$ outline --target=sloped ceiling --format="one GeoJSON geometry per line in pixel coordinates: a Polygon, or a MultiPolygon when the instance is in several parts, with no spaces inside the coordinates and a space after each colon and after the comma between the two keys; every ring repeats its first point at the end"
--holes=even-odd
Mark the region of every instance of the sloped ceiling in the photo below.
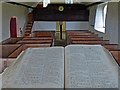
{"type": "MultiPolygon", "coordinates": [[[[17,2],[27,5],[34,7],[37,6],[38,3],[42,3],[44,1],[42,0],[3,0],[1,1],[12,2],[17,2]]],[[[73,0],[74,3],[79,3],[87,5],[95,2],[101,2],[112,1],[116,2],[114,1],[120,1],[120,0],[73,0]]],[[[60,3],[65,3],[65,0],[50,0],[51,3],[57,3],[55,4],[60,3]]]]}

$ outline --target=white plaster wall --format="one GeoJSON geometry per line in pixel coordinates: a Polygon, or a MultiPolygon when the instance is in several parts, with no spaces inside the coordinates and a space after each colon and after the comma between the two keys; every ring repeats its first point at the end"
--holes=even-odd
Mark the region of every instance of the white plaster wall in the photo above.
{"type": "Polygon", "coordinates": [[[20,27],[23,31],[24,30],[26,21],[26,16],[28,12],[27,8],[20,6],[14,5],[7,3],[2,3],[2,40],[4,40],[10,37],[10,19],[12,16],[16,16],[18,19],[18,32],[20,27]]]}
{"type": "Polygon", "coordinates": [[[0,1],[0,41],[2,41],[2,21],[1,23],[2,19],[2,3],[0,1]]]}
{"type": "Polygon", "coordinates": [[[69,22],[66,22],[66,30],[88,30],[89,23],[86,21],[80,21],[82,22],[76,21],[75,22],[73,21],[69,22]]]}
{"type": "Polygon", "coordinates": [[[32,30],[35,31],[55,31],[56,29],[56,22],[52,22],[44,21],[34,21],[33,27],[32,30]]]}
{"type": "Polygon", "coordinates": [[[118,7],[119,5],[119,8],[118,13],[119,11],[118,16],[118,37],[119,49],[120,47],[120,1],[118,7]]]}
{"type": "Polygon", "coordinates": [[[108,3],[108,12],[106,18],[106,32],[109,38],[110,42],[110,43],[117,44],[118,44],[118,2],[110,2],[112,3],[108,3]]]}
{"type": "MultiPolygon", "coordinates": [[[[31,30],[36,31],[55,31],[56,29],[56,22],[40,21],[35,21],[33,25],[33,29],[31,30]]],[[[70,22],[66,22],[66,30],[88,30],[89,23],[87,22],[86,22],[72,21],[70,22]]]]}
{"type": "Polygon", "coordinates": [[[96,10],[97,6],[95,5],[96,6],[91,6],[89,9],[89,24],[93,26],[95,23],[96,10]]]}

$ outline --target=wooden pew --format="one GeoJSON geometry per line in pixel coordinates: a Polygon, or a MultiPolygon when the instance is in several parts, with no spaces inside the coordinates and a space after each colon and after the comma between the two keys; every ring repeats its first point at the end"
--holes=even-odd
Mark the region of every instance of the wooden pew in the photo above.
{"type": "Polygon", "coordinates": [[[93,41],[73,41],[70,43],[75,44],[109,44],[109,40],[97,40],[93,41]]]}
{"type": "Polygon", "coordinates": [[[92,33],[81,33],[77,32],[79,33],[69,33],[67,34],[71,36],[74,35],[95,35],[92,33]]]}
{"type": "Polygon", "coordinates": [[[120,65],[120,50],[115,50],[117,51],[110,51],[113,56],[116,60],[119,65],[120,65]]]}
{"type": "Polygon", "coordinates": [[[9,66],[13,61],[14,60],[16,59],[10,59],[8,58],[10,54],[14,52],[16,50],[22,45],[18,44],[6,44],[4,45],[0,45],[0,51],[3,51],[1,52],[0,53],[0,72],[3,72],[5,68],[9,66]]]}
{"type": "Polygon", "coordinates": [[[28,48],[37,48],[46,47],[50,47],[52,45],[50,44],[24,44],[23,46],[23,50],[26,50],[28,48]]]}
{"type": "Polygon", "coordinates": [[[83,37],[84,38],[93,37],[94,38],[99,36],[97,35],[71,35],[73,36],[69,36],[69,38],[79,38],[83,37]]]}
{"type": "Polygon", "coordinates": [[[18,37],[16,38],[9,38],[1,42],[3,43],[0,44],[4,45],[2,44],[15,44],[19,41],[22,40],[23,37],[18,37]]]}
{"type": "Polygon", "coordinates": [[[52,44],[52,40],[27,40],[25,41],[20,41],[16,43],[19,44],[47,44],[45,43],[49,44],[52,44]]]}
{"type": "Polygon", "coordinates": [[[17,58],[19,55],[23,50],[23,45],[22,45],[18,48],[12,53],[7,57],[9,58],[17,58]]]}
{"type": "Polygon", "coordinates": [[[32,34],[33,37],[53,37],[53,32],[49,31],[34,31],[32,34]]]}
{"type": "Polygon", "coordinates": [[[104,44],[103,46],[110,51],[118,50],[118,45],[116,44],[104,44]]]}
{"type": "Polygon", "coordinates": [[[6,58],[13,52],[21,46],[21,44],[6,44],[4,45],[0,45],[0,47],[2,51],[2,53],[0,55],[1,58],[6,58]]]}
{"type": "Polygon", "coordinates": [[[52,40],[54,38],[50,37],[39,37],[41,38],[37,37],[27,37],[22,39],[23,41],[30,40],[52,40]]]}
{"type": "Polygon", "coordinates": [[[86,41],[90,40],[88,41],[95,40],[103,40],[103,38],[99,37],[81,37],[77,38],[73,37],[72,39],[71,37],[71,41],[83,41],[83,40],[85,41],[88,40],[86,41]]]}

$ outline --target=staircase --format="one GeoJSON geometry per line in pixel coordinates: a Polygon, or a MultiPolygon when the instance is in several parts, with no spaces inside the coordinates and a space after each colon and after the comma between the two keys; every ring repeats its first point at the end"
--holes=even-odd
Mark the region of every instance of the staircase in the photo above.
{"type": "Polygon", "coordinates": [[[81,30],[79,31],[67,31],[68,36],[69,40],[69,43],[72,44],[86,44],[91,45],[96,44],[94,45],[98,44],[99,46],[99,44],[103,46],[110,51],[113,56],[118,64],[120,65],[120,51],[117,44],[111,44],[110,45],[109,40],[103,40],[103,38],[98,36],[98,35],[87,30],[82,30],[84,31],[81,30]]]}
{"type": "Polygon", "coordinates": [[[31,35],[32,28],[33,24],[33,15],[34,14],[30,13],[28,15],[28,22],[26,26],[26,31],[25,29],[24,37],[30,37],[31,35]]]}

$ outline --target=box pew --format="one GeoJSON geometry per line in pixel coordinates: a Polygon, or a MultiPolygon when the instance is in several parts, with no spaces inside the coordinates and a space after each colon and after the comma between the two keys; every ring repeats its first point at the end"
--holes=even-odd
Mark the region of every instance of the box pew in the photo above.
{"type": "Polygon", "coordinates": [[[8,66],[7,62],[10,61],[10,62],[15,59],[10,60],[12,59],[9,60],[8,56],[21,46],[20,44],[6,44],[4,45],[0,45],[0,51],[1,49],[0,56],[0,72],[1,72],[8,66]]]}
{"type": "Polygon", "coordinates": [[[15,44],[19,41],[22,40],[23,37],[18,37],[16,38],[9,38],[1,42],[1,44],[4,44],[2,45],[7,44],[15,44]]]}
{"type": "Polygon", "coordinates": [[[24,44],[23,46],[23,50],[26,50],[28,48],[37,48],[46,47],[50,47],[52,45],[50,44],[24,44]]]}
{"type": "Polygon", "coordinates": [[[2,58],[6,58],[13,52],[21,46],[21,44],[6,44],[4,45],[0,45],[2,52],[0,56],[2,58]]]}
{"type": "Polygon", "coordinates": [[[23,41],[30,40],[52,40],[54,38],[50,37],[39,37],[41,38],[37,37],[26,37],[22,39],[23,41]]]}
{"type": "Polygon", "coordinates": [[[7,57],[9,58],[17,58],[19,55],[23,50],[23,45],[22,45],[18,48],[12,53],[7,57]]]}
{"type": "Polygon", "coordinates": [[[18,44],[52,44],[52,40],[23,40],[18,42],[16,43],[18,44]]]}
{"type": "Polygon", "coordinates": [[[81,38],[81,37],[85,38],[89,37],[93,37],[94,38],[99,36],[97,35],[72,35],[68,37],[71,38],[81,38]]]}
{"type": "Polygon", "coordinates": [[[50,31],[34,31],[32,34],[33,37],[53,37],[54,35],[54,33],[50,31]]]}
{"type": "Polygon", "coordinates": [[[116,60],[119,65],[120,65],[120,50],[115,50],[117,51],[110,51],[113,56],[116,60]]]}
{"type": "Polygon", "coordinates": [[[103,38],[101,37],[81,37],[77,38],[73,37],[72,39],[71,37],[71,41],[83,41],[83,40],[85,41],[88,40],[86,41],[91,40],[89,41],[94,40],[103,40],[103,38]]]}
{"type": "Polygon", "coordinates": [[[103,45],[104,47],[110,51],[118,50],[118,44],[107,44],[103,45]]]}
{"type": "Polygon", "coordinates": [[[94,40],[90,41],[73,41],[70,43],[75,44],[109,44],[109,40],[94,40]]]}
{"type": "Polygon", "coordinates": [[[77,32],[79,33],[68,33],[68,35],[95,35],[92,33],[81,33],[77,32]]]}
{"type": "Polygon", "coordinates": [[[79,33],[77,32],[82,33],[92,33],[90,31],[86,30],[76,30],[78,31],[72,30],[67,30],[68,35],[70,33],[79,33]]]}

